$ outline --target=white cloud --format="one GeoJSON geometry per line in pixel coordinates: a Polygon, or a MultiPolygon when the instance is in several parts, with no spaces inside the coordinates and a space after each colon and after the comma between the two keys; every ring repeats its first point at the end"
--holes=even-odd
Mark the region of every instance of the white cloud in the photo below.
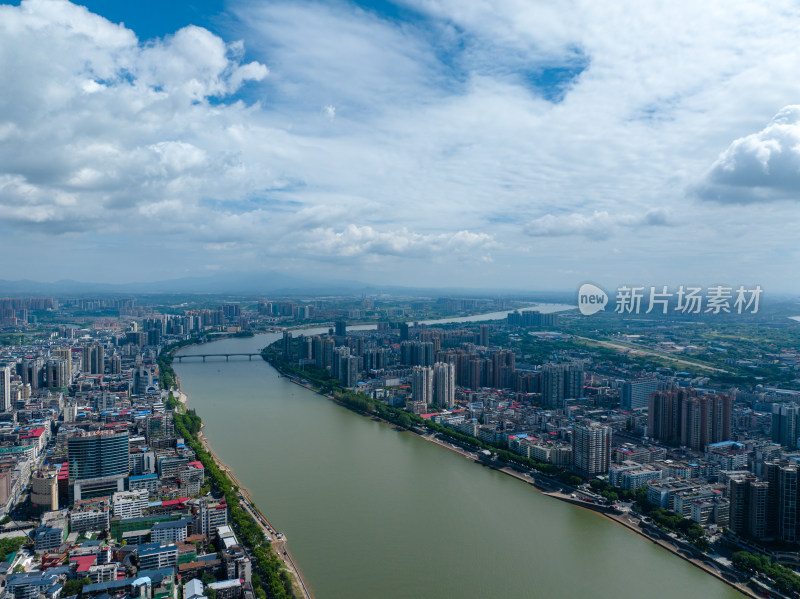
{"type": "Polygon", "coordinates": [[[595,240],[607,239],[623,228],[642,230],[649,227],[660,226],[673,226],[672,218],[663,210],[655,209],[642,214],[628,214],[612,215],[605,211],[596,211],[588,215],[576,213],[556,215],[548,214],[533,220],[527,226],[525,231],[528,235],[536,237],[553,237],[577,235],[582,235],[595,240]]]}
{"type": "Polygon", "coordinates": [[[251,50],[259,52],[259,56],[275,65],[270,90],[276,97],[291,102],[292,107],[313,110],[316,106],[333,105],[359,113],[381,112],[390,106],[415,105],[422,97],[441,96],[435,80],[441,68],[427,44],[414,30],[385,21],[366,11],[344,2],[333,3],[280,1],[267,3],[244,0],[232,7],[240,22],[238,33],[252,39],[251,50]]]}
{"type": "MultiPolygon", "coordinates": [[[[323,265],[326,273],[364,267],[368,257],[385,257],[406,280],[459,284],[462,276],[502,286],[508,273],[530,272],[530,256],[548,256],[548,270],[534,273],[542,285],[566,284],[567,272],[592,268],[558,237],[568,233],[598,239],[595,271],[624,267],[607,261],[613,247],[625,261],[641,249],[641,229],[665,260],[658,268],[701,268],[678,239],[702,239],[711,257],[702,272],[748,267],[760,273],[767,256],[779,274],[791,260],[785,236],[762,233],[800,224],[800,213],[779,203],[756,211],[740,205],[721,214],[714,203],[697,202],[685,192],[714,164],[704,181],[713,192],[739,190],[749,198],[791,196],[797,143],[797,115],[753,135],[781,107],[796,103],[798,5],[787,0],[770,4],[678,1],[659,6],[633,1],[614,6],[583,0],[559,4],[518,0],[407,0],[404,6],[422,14],[405,23],[344,2],[233,2],[226,28],[218,35],[193,25],[145,45],[131,31],[64,0],[24,0],[19,7],[0,4],[0,65],[0,111],[0,198],[4,249],[15,248],[33,231],[51,247],[78,248],[102,270],[107,252],[96,252],[96,232],[119,239],[118,251],[148,252],[154,241],[168,239],[182,271],[201,256],[225,268],[253,268],[271,256],[323,265]],[[567,77],[563,102],[546,94],[548,77],[567,77]],[[729,247],[733,235],[751,242],[746,262],[729,247]],[[464,271],[457,264],[470,252],[482,257],[464,271]],[[72,247],[50,236],[70,232],[72,247]],[[579,65],[586,68],[573,80],[565,70],[579,65]]],[[[641,263],[655,264],[652,252],[644,252],[641,263]]]]}
{"type": "Polygon", "coordinates": [[[701,197],[721,202],[759,202],[786,199],[800,201],[800,105],[791,105],[782,109],[766,127],[759,132],[737,139],[720,155],[696,190],[701,197]]]}
{"type": "Polygon", "coordinates": [[[496,247],[497,244],[489,234],[460,231],[450,234],[423,234],[411,232],[404,228],[388,231],[379,231],[369,226],[360,226],[351,224],[339,231],[329,228],[319,228],[311,230],[301,236],[300,247],[311,254],[316,254],[322,257],[352,257],[389,255],[407,258],[434,258],[444,252],[456,254],[476,253],[496,247]]]}
{"type": "Polygon", "coordinates": [[[0,170],[15,183],[3,186],[4,202],[22,201],[37,208],[29,213],[7,213],[10,222],[48,222],[50,231],[84,229],[87,222],[104,220],[106,208],[121,209],[151,202],[193,202],[192,194],[219,193],[234,164],[223,131],[228,119],[241,121],[247,110],[241,106],[213,106],[207,98],[233,94],[245,81],[263,79],[267,68],[256,63],[242,64],[227,57],[236,53],[236,45],[227,45],[218,37],[198,27],[187,27],[160,41],[141,46],[132,32],[88,12],[85,8],[57,0],[26,0],[18,7],[0,6],[0,55],[4,64],[16,67],[0,69],[0,132],[0,170]],[[198,139],[202,128],[221,142],[216,147],[198,139]],[[62,201],[79,193],[79,201],[62,201]]]}

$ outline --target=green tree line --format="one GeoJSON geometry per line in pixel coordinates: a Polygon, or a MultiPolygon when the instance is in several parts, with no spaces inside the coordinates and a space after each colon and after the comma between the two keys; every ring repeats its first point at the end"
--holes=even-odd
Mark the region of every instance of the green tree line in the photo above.
{"type": "Polygon", "coordinates": [[[173,343],[162,348],[157,358],[157,363],[159,371],[159,384],[162,389],[169,389],[175,386],[176,375],[172,366],[174,353],[180,348],[200,342],[200,338],[193,338],[173,343]]]}
{"type": "Polygon", "coordinates": [[[254,565],[258,575],[253,575],[253,586],[258,599],[286,599],[294,597],[291,576],[266,539],[262,529],[249,514],[241,507],[237,489],[226,473],[221,470],[213,456],[204,448],[198,437],[201,425],[201,420],[194,410],[190,410],[185,414],[173,413],[175,430],[194,451],[204,467],[206,476],[211,482],[214,489],[225,497],[233,527],[241,543],[247,547],[254,560],[254,565]]]}
{"type": "Polygon", "coordinates": [[[292,365],[282,357],[280,351],[273,345],[262,350],[262,357],[280,371],[308,380],[317,387],[320,392],[331,395],[339,403],[357,412],[382,419],[404,429],[422,428],[439,435],[465,448],[476,450],[489,450],[496,454],[498,459],[510,465],[525,468],[555,479],[563,484],[574,486],[581,484],[583,479],[571,472],[546,462],[541,462],[510,451],[505,445],[486,443],[472,436],[445,425],[427,420],[402,408],[388,405],[381,401],[343,387],[338,380],[330,376],[329,371],[311,366],[306,366],[302,369],[292,365]]]}
{"type": "Polygon", "coordinates": [[[766,556],[754,554],[746,551],[737,551],[732,556],[732,564],[736,569],[749,575],[762,575],[769,579],[773,587],[780,592],[792,596],[800,595],[800,577],[790,569],[775,562],[766,556]]]}

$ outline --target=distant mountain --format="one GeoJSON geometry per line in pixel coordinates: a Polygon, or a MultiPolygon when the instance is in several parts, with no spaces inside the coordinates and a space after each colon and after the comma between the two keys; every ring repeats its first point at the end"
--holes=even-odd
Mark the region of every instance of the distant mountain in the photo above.
{"type": "Polygon", "coordinates": [[[88,283],[65,279],[54,282],[44,282],[28,280],[18,280],[14,281],[0,280],[0,296],[17,296],[24,295],[37,296],[41,295],[45,296],[58,294],[65,295],[74,294],[78,295],[96,293],[113,292],[113,285],[98,283],[88,283]]]}
{"type": "Polygon", "coordinates": [[[103,294],[177,294],[264,295],[290,295],[381,294],[422,297],[458,296],[462,297],[495,295],[516,296],[551,302],[573,302],[573,292],[540,292],[505,289],[409,287],[394,285],[377,285],[351,280],[309,280],[282,273],[281,272],[223,272],[205,276],[188,277],[166,280],[118,284],[76,281],[67,279],[54,282],[43,282],[28,280],[0,280],[0,296],[81,296],[103,294]]]}
{"type": "MultiPolygon", "coordinates": [[[[328,286],[327,282],[310,281],[276,272],[225,272],[202,277],[190,277],[167,280],[116,284],[110,283],[82,282],[71,280],[61,280],[54,282],[43,282],[28,280],[20,280],[14,281],[0,280],[0,295],[82,295],[102,293],[114,294],[165,293],[192,294],[239,294],[254,295],[284,291],[298,291],[314,289],[328,286]]],[[[351,283],[348,287],[353,288],[366,286],[361,283],[351,283]]],[[[340,283],[334,287],[342,287],[340,283]]]]}

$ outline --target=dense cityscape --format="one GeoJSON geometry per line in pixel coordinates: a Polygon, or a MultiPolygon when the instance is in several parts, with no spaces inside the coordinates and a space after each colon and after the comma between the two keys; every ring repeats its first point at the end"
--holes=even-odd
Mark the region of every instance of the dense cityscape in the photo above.
{"type": "Polygon", "coordinates": [[[526,481],[546,495],[596,511],[653,540],[747,593],[800,593],[800,523],[797,518],[800,406],[800,329],[777,309],[757,321],[664,319],[657,322],[608,314],[588,319],[566,305],[534,307],[525,299],[363,297],[359,298],[241,299],[213,305],[207,298],[160,306],[151,298],[24,298],[0,300],[0,399],[2,426],[0,477],[4,592],[14,599],[72,597],[178,597],[226,598],[303,596],[309,593],[285,546],[285,539],[243,494],[200,435],[200,415],[189,409],[173,367],[175,363],[266,359],[297,384],[314,389],[346,407],[390,423],[477,462],[526,481]],[[283,332],[279,340],[259,353],[176,353],[180,348],[226,337],[249,337],[265,331],[283,332]],[[720,329],[761,330],[761,341],[748,346],[703,338],[720,329]]]}

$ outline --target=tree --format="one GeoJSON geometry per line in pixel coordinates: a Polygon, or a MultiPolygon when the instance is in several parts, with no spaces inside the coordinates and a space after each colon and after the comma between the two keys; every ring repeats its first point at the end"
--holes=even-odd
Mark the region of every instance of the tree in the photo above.
{"type": "Polygon", "coordinates": [[[0,539],[0,561],[5,561],[8,555],[9,554],[18,551],[21,546],[25,544],[26,539],[23,535],[19,537],[7,538],[0,539]]]}
{"type": "Polygon", "coordinates": [[[88,577],[81,579],[75,579],[67,580],[64,584],[61,594],[62,596],[66,597],[80,594],[84,585],[89,583],[90,585],[91,581],[88,577]]]}
{"type": "Polygon", "coordinates": [[[603,481],[596,479],[592,479],[589,484],[594,491],[601,492],[607,489],[609,485],[603,481]]]}
{"type": "Polygon", "coordinates": [[[762,569],[761,559],[757,556],[751,553],[742,551],[733,554],[731,561],[735,569],[745,572],[749,574],[754,574],[762,569]]]}

